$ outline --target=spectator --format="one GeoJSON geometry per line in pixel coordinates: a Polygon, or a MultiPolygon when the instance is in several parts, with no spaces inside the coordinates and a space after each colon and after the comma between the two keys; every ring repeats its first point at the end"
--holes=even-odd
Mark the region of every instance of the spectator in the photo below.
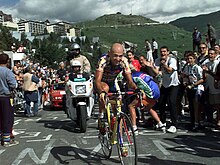
{"type": "Polygon", "coordinates": [[[59,67],[59,69],[57,71],[57,75],[60,80],[64,81],[65,79],[66,71],[64,62],[60,62],[59,67]]]}
{"type": "Polygon", "coordinates": [[[145,43],[146,57],[147,61],[153,61],[153,57],[151,44],[146,38],[145,43]]]}
{"type": "Polygon", "coordinates": [[[153,62],[149,61],[142,55],[139,57],[139,60],[141,65],[141,69],[140,70],[145,73],[153,77],[154,79],[156,77],[156,73],[153,71],[154,65],[153,67],[153,62]]]}
{"type": "Polygon", "coordinates": [[[207,31],[209,41],[210,43],[211,48],[215,48],[214,47],[216,40],[216,34],[217,36],[215,28],[209,23],[207,24],[208,28],[208,33],[207,31]]]}
{"type": "Polygon", "coordinates": [[[140,71],[141,66],[138,60],[135,59],[135,56],[132,50],[129,50],[125,53],[127,53],[128,61],[130,65],[131,70],[136,71],[140,71]]]}
{"type": "Polygon", "coordinates": [[[18,144],[18,142],[11,139],[10,136],[13,125],[14,119],[14,114],[12,106],[10,101],[10,97],[12,90],[16,88],[16,80],[14,75],[11,70],[10,71],[7,67],[7,63],[9,59],[9,57],[7,54],[1,53],[0,54],[0,73],[1,71],[0,78],[0,135],[1,145],[5,146],[6,147],[18,144]]]}
{"type": "Polygon", "coordinates": [[[192,130],[196,131],[199,127],[200,129],[201,113],[201,102],[202,94],[204,91],[204,86],[200,83],[203,83],[203,76],[202,72],[203,72],[202,68],[195,63],[196,61],[196,57],[194,53],[192,52],[188,52],[187,55],[187,61],[188,65],[184,68],[182,73],[181,74],[182,78],[188,80],[183,82],[183,85],[186,86],[187,91],[187,95],[189,103],[190,116],[191,120],[191,126],[192,130]]]}
{"type": "Polygon", "coordinates": [[[192,33],[193,43],[193,51],[196,51],[196,47],[198,52],[199,50],[199,46],[202,40],[202,38],[201,34],[198,30],[196,26],[194,29],[194,32],[192,33]]]}
{"type": "Polygon", "coordinates": [[[155,63],[157,70],[153,69],[157,72],[158,75],[160,69],[162,73],[162,76],[161,96],[159,99],[158,106],[160,112],[160,116],[162,123],[166,123],[166,111],[165,113],[166,103],[167,103],[171,118],[171,125],[167,131],[173,133],[174,133],[178,130],[176,130],[177,125],[176,108],[176,100],[178,91],[178,87],[180,83],[179,81],[177,69],[177,63],[176,59],[169,56],[169,51],[168,47],[164,46],[160,48],[161,56],[161,57],[156,60],[155,63]]]}
{"type": "Polygon", "coordinates": [[[219,61],[215,59],[217,55],[215,50],[211,48],[210,47],[209,52],[208,58],[202,65],[202,67],[204,71],[205,75],[206,84],[206,88],[210,90],[206,90],[208,100],[207,101],[208,105],[212,106],[210,107],[212,108],[208,108],[204,109],[206,110],[207,121],[209,125],[213,122],[213,109],[219,109],[219,96],[220,92],[219,89],[216,89],[214,83],[215,85],[215,80],[216,76],[215,75],[218,69],[219,61]]]}
{"type": "Polygon", "coordinates": [[[214,48],[216,52],[217,56],[216,54],[216,60],[220,61],[220,45],[219,44],[215,44],[214,48]]]}
{"type": "Polygon", "coordinates": [[[158,45],[157,41],[153,38],[152,41],[153,49],[152,50],[154,62],[158,57],[158,45]]]}
{"type": "Polygon", "coordinates": [[[204,61],[208,59],[208,48],[206,44],[205,43],[201,43],[199,48],[200,50],[199,51],[199,55],[197,59],[197,63],[200,67],[204,61]]]}
{"type": "Polygon", "coordinates": [[[31,72],[31,68],[29,67],[27,67],[26,70],[26,72],[23,77],[23,82],[24,98],[26,102],[25,111],[26,116],[29,117],[34,116],[38,116],[38,88],[37,84],[39,83],[39,78],[38,78],[31,72]],[[34,104],[34,113],[31,112],[31,102],[35,103],[34,104]]]}

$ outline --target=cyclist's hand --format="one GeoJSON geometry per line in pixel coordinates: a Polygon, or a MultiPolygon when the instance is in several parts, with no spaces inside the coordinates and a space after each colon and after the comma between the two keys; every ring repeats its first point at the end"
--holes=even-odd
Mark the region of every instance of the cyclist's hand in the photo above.
{"type": "Polygon", "coordinates": [[[107,93],[103,91],[103,92],[100,93],[99,98],[100,101],[103,102],[105,101],[106,94],[107,93]]]}

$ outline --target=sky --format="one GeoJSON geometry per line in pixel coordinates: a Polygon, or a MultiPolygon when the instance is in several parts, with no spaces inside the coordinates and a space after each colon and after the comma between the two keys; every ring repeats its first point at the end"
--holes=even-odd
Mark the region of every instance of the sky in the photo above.
{"type": "Polygon", "coordinates": [[[126,15],[130,14],[137,15],[141,15],[145,17],[150,18],[156,21],[163,22],[169,22],[177,19],[183,17],[194,16],[202,14],[206,14],[220,10],[220,0],[0,0],[0,10],[7,14],[11,14],[13,18],[21,18],[25,19],[34,20],[44,21],[47,19],[52,22],[61,21],[76,22],[89,20],[93,20],[97,18],[106,14],[114,14],[120,12],[126,15]]]}

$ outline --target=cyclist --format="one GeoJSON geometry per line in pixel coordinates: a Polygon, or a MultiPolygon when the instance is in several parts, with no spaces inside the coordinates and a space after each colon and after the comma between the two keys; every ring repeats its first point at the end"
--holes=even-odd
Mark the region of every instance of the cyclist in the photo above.
{"type": "Polygon", "coordinates": [[[137,87],[135,83],[134,83],[132,79],[131,72],[128,61],[126,57],[124,57],[124,49],[122,45],[118,43],[114,43],[106,56],[101,57],[98,63],[97,68],[95,74],[95,83],[96,89],[99,94],[99,119],[104,117],[102,112],[103,112],[105,104],[104,98],[106,93],[111,92],[116,92],[117,90],[115,84],[115,80],[118,74],[122,71],[124,72],[124,75],[127,81],[128,86],[132,89],[136,89],[137,87]]]}
{"type": "MultiPolygon", "coordinates": [[[[155,104],[160,96],[160,90],[156,82],[155,83],[152,77],[142,72],[133,72],[132,75],[133,80],[139,89],[141,89],[143,94],[143,98],[142,102],[144,106],[148,109],[153,118],[155,119],[157,123],[156,127],[161,129],[164,133],[165,131],[165,124],[162,123],[156,111],[152,109],[152,108],[155,104]]],[[[138,133],[138,131],[136,123],[136,113],[135,108],[139,106],[138,104],[140,104],[138,98],[136,98],[128,105],[131,116],[132,123],[136,136],[138,133]]]]}

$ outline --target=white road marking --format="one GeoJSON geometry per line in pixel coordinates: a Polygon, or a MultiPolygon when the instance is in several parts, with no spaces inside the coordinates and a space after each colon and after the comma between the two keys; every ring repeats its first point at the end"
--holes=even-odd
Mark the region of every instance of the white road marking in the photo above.
{"type": "Polygon", "coordinates": [[[5,150],[5,149],[1,149],[0,152],[0,156],[5,150]]]}
{"type": "Polygon", "coordinates": [[[13,134],[14,136],[25,133],[25,130],[27,129],[13,129],[13,134]]]}
{"type": "Polygon", "coordinates": [[[95,139],[93,138],[97,139],[98,137],[98,135],[94,136],[85,136],[82,138],[87,139],[95,139]]]}
{"type": "Polygon", "coordinates": [[[99,151],[102,147],[100,143],[92,150],[91,155],[91,157],[94,157],[95,154],[99,152],[99,151]]]}
{"type": "Polygon", "coordinates": [[[31,138],[36,137],[42,132],[28,132],[24,133],[29,135],[27,136],[20,136],[20,138],[31,138]]]}
{"type": "Polygon", "coordinates": [[[55,141],[55,139],[51,140],[47,146],[46,145],[45,150],[40,160],[34,151],[34,149],[32,148],[27,148],[22,151],[14,161],[12,164],[13,165],[18,165],[22,162],[22,158],[23,160],[27,154],[28,154],[33,161],[37,164],[45,164],[47,161],[50,154],[51,149],[53,148],[52,146],[55,141]]]}
{"type": "Polygon", "coordinates": [[[169,152],[162,146],[165,146],[169,148],[174,148],[174,146],[173,146],[161,141],[162,140],[153,140],[153,142],[160,151],[165,155],[171,155],[170,152],[169,152]]]}
{"type": "Polygon", "coordinates": [[[42,141],[40,142],[44,141],[47,141],[51,139],[52,135],[52,134],[49,135],[45,137],[47,138],[43,139],[32,140],[28,140],[25,142],[35,142],[42,141]]]}

